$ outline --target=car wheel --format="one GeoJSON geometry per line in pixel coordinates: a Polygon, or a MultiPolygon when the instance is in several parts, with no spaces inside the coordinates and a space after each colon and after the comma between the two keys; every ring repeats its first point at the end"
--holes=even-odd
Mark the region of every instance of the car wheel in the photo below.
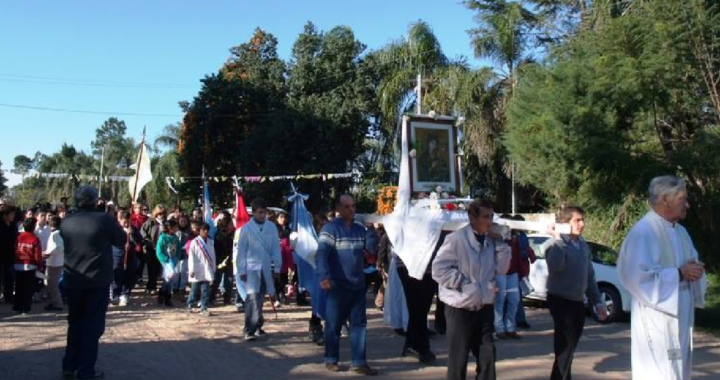
{"type": "Polygon", "coordinates": [[[610,323],[618,321],[623,316],[622,305],[622,300],[618,291],[616,288],[610,285],[599,285],[600,298],[605,300],[606,307],[608,311],[608,317],[604,321],[600,321],[593,307],[591,311],[593,319],[600,323],[610,323]]]}

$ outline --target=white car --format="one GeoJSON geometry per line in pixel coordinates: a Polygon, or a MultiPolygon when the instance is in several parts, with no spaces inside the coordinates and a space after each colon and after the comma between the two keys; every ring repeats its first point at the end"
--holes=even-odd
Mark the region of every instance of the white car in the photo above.
{"type": "MultiPolygon", "coordinates": [[[[631,302],[631,296],[620,282],[615,263],[618,254],[610,248],[593,242],[587,242],[592,252],[592,258],[596,279],[601,295],[605,300],[608,311],[608,317],[605,322],[613,322],[619,320],[624,314],[630,312],[631,302]]],[[[527,296],[528,298],[545,301],[547,296],[546,286],[548,274],[547,264],[545,260],[545,244],[551,237],[547,235],[532,234],[528,236],[530,244],[536,255],[537,259],[531,266],[529,279],[534,291],[527,296]]],[[[597,320],[596,314],[592,311],[593,317],[597,320]]]]}

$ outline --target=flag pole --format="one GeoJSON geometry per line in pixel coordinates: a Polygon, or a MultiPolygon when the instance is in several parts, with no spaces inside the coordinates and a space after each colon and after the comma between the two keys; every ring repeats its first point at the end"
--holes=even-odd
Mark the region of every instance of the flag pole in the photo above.
{"type": "Polygon", "coordinates": [[[202,170],[202,200],[203,218],[203,220],[207,212],[206,207],[207,209],[207,206],[205,202],[205,197],[206,189],[207,185],[205,175],[205,168],[203,163],[202,170]]]}
{"type": "Polygon", "coordinates": [[[140,145],[140,151],[136,165],[136,170],[134,188],[132,196],[132,202],[136,202],[137,193],[137,189],[140,171],[140,164],[142,159],[144,143],[146,135],[146,127],[144,126],[141,144],[140,145]]]}

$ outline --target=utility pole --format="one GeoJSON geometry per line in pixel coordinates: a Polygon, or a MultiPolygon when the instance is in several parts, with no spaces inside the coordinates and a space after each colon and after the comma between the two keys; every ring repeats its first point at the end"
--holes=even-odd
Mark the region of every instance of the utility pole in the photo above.
{"type": "Polygon", "coordinates": [[[511,192],[512,214],[516,214],[516,203],[515,184],[515,163],[511,164],[511,192]]]}
{"type": "Polygon", "coordinates": [[[98,194],[98,198],[102,200],[102,190],[103,178],[104,160],[105,146],[103,146],[102,149],[101,155],[100,172],[99,183],[98,194]]]}
{"type": "Polygon", "coordinates": [[[416,86],[417,96],[416,113],[419,115],[423,114],[422,113],[422,75],[420,71],[417,76],[417,88],[416,86]]]}

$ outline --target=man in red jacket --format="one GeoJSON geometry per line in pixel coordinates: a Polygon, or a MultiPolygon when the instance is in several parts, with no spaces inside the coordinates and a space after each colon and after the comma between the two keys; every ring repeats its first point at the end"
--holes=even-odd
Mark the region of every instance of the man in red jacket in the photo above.
{"type": "Polygon", "coordinates": [[[42,271],[42,254],[41,243],[39,239],[34,233],[37,222],[36,218],[26,218],[23,223],[23,230],[25,231],[18,236],[15,254],[15,295],[13,309],[16,314],[21,314],[25,315],[30,312],[36,279],[35,275],[36,271],[42,271]]]}

